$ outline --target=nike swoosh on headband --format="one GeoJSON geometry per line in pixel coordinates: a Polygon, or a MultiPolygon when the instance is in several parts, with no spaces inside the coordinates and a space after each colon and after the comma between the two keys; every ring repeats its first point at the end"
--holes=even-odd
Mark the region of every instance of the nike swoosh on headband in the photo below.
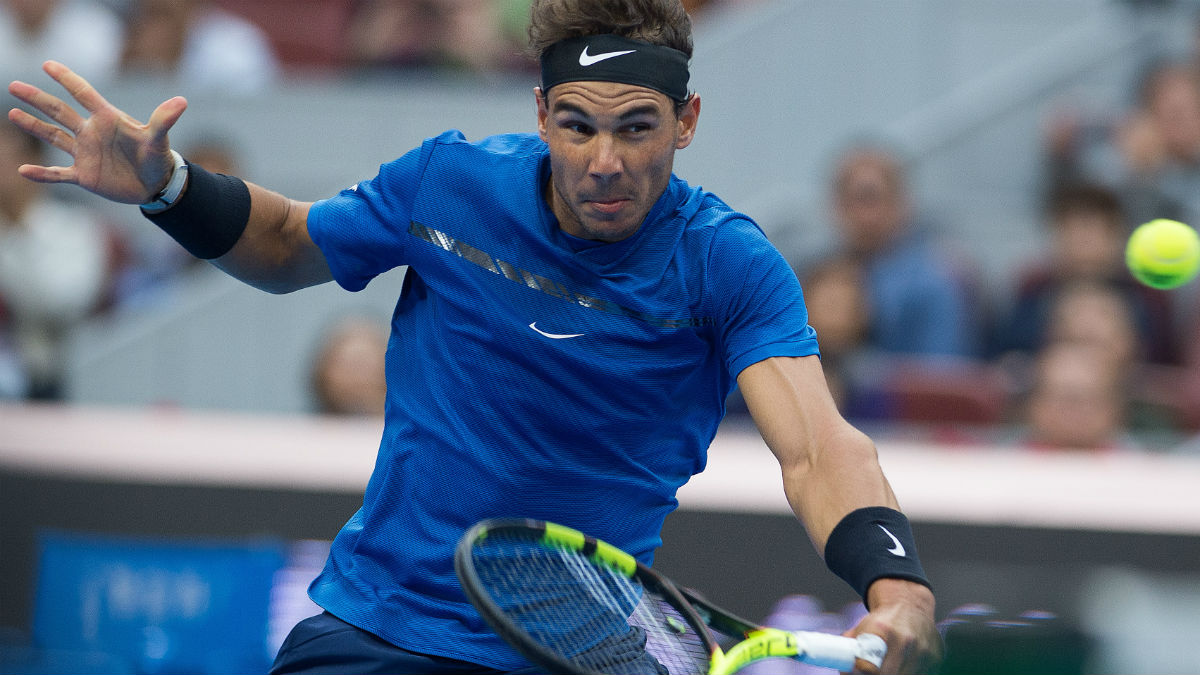
{"type": "Polygon", "coordinates": [[[586,67],[605,60],[627,54],[632,53],[637,50],[631,50],[608,52],[592,55],[588,54],[588,46],[585,46],[579,57],[578,61],[580,65],[586,67]]]}
{"type": "Polygon", "coordinates": [[[891,539],[894,544],[894,548],[888,548],[888,552],[898,557],[903,557],[906,555],[906,551],[902,543],[898,539],[898,538],[889,531],[882,525],[877,526],[891,539]]]}
{"type": "Polygon", "coordinates": [[[536,321],[528,325],[531,329],[543,336],[552,339],[567,339],[581,336],[585,334],[554,334],[543,331],[536,327],[536,321]]]}

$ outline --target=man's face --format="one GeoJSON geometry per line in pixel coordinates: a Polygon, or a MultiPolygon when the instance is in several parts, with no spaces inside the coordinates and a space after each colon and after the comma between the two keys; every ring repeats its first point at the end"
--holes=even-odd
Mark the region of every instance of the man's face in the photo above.
{"type": "Polygon", "coordinates": [[[620,83],[587,81],[558,84],[544,97],[536,90],[539,135],[549,146],[552,175],[548,201],[562,228],[567,234],[586,239],[615,242],[634,234],[669,182],[675,151],[689,146],[695,132],[700,100],[694,95],[677,118],[674,104],[665,94],[646,88],[620,83]]]}
{"type": "Polygon", "coordinates": [[[1200,154],[1200,91],[1190,70],[1175,69],[1161,76],[1149,106],[1151,115],[1170,154],[1177,159],[1188,162],[1195,162],[1200,154]]]}
{"type": "Polygon", "coordinates": [[[902,229],[909,214],[907,197],[900,185],[890,158],[868,151],[853,154],[844,159],[836,174],[834,189],[834,204],[842,235],[850,249],[859,254],[870,254],[889,245],[902,229]]]}
{"type": "Polygon", "coordinates": [[[1056,271],[1064,277],[1093,279],[1104,278],[1121,271],[1124,264],[1124,252],[1126,237],[1122,223],[1112,216],[1099,211],[1083,209],[1076,209],[1059,215],[1055,220],[1050,242],[1053,258],[1056,262],[1056,271]]]}

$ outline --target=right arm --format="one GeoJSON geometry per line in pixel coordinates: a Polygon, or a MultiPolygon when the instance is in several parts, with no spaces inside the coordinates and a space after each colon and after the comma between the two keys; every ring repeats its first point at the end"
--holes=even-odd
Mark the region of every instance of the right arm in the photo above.
{"type": "MultiPolygon", "coordinates": [[[[99,196],[119,203],[140,204],[150,202],[169,181],[174,168],[167,134],[187,108],[187,101],[177,96],[159,105],[145,125],[110,104],[85,80],[62,64],[50,61],[43,66],[46,73],[61,85],[88,114],[85,118],[59,98],[25,82],[11,82],[9,92],[53,121],[44,121],[21,109],[10,110],[8,119],[19,128],[69,154],[75,162],[69,167],[23,165],[18,170],[23,177],[37,182],[75,184],[99,196]]],[[[268,292],[283,293],[328,281],[333,278],[323,255],[307,233],[307,215],[311,204],[296,201],[247,182],[251,200],[246,226],[233,248],[211,262],[235,278],[268,292]]]]}
{"type": "Polygon", "coordinates": [[[262,290],[273,293],[285,293],[330,281],[333,277],[323,254],[310,237],[307,227],[307,216],[312,203],[295,201],[251,183],[247,183],[251,196],[251,209],[246,228],[232,249],[227,253],[210,261],[217,267],[233,277],[262,290]]]}

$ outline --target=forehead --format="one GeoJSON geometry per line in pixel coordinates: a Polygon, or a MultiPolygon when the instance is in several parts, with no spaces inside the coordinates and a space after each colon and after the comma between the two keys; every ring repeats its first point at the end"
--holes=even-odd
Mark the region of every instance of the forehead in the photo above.
{"type": "Polygon", "coordinates": [[[665,115],[674,111],[673,103],[665,94],[649,88],[623,83],[600,81],[576,81],[555,85],[548,91],[547,106],[552,113],[563,110],[577,110],[593,117],[628,114],[635,111],[650,114],[665,115]]]}
{"type": "Polygon", "coordinates": [[[835,173],[835,183],[841,188],[868,187],[880,187],[889,188],[897,186],[899,182],[899,168],[891,158],[882,154],[868,151],[855,153],[848,156],[841,161],[835,173]]]}

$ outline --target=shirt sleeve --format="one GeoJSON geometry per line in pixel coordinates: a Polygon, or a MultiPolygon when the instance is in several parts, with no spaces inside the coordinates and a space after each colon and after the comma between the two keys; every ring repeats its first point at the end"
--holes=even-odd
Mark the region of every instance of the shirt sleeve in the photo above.
{"type": "Polygon", "coordinates": [[[746,367],[764,359],[779,356],[806,356],[819,354],[815,331],[808,323],[808,315],[799,283],[790,266],[757,226],[747,220],[736,220],[719,227],[714,237],[708,274],[714,290],[713,298],[728,370],[734,378],[746,367]]]}
{"type": "Polygon", "coordinates": [[[408,234],[413,206],[425,168],[439,139],[434,137],[396,160],[381,166],[376,176],[343,190],[337,196],[314,203],[310,210],[307,223],[310,235],[325,256],[335,280],[343,288],[353,291],[361,290],[376,276],[406,263],[406,247],[410,238],[408,234]]]}

